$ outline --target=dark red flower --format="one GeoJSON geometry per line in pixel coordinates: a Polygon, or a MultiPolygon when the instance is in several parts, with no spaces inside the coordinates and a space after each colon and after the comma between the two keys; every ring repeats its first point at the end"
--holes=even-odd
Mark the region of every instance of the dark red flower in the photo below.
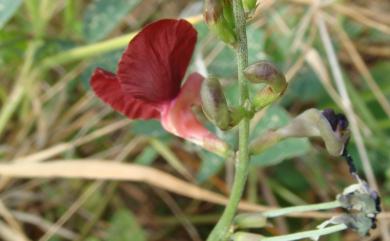
{"type": "Polygon", "coordinates": [[[191,73],[182,88],[181,84],[191,59],[197,39],[197,33],[190,23],[184,20],[165,19],[155,22],[145,27],[132,39],[119,62],[118,69],[116,74],[97,68],[93,74],[90,83],[96,95],[114,109],[132,119],[157,119],[161,121],[163,127],[169,132],[203,146],[207,149],[221,153],[227,151],[227,146],[212,133],[207,130],[197,119],[191,109],[193,105],[200,105],[199,93],[201,84],[204,78],[199,73],[191,73]]]}

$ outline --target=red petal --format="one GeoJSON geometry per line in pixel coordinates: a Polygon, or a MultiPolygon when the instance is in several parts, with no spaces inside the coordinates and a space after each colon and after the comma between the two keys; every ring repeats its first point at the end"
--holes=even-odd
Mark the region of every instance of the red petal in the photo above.
{"type": "Polygon", "coordinates": [[[167,19],[155,22],[145,27],[129,44],[119,63],[117,74],[122,87],[126,94],[142,99],[148,102],[161,102],[175,98],[179,92],[181,83],[191,58],[196,43],[197,33],[190,23],[184,20],[179,20],[167,19]]]}
{"type": "Polygon", "coordinates": [[[126,96],[123,92],[118,80],[116,76],[112,73],[99,68],[97,68],[93,74],[90,83],[96,95],[106,103],[110,105],[113,109],[127,116],[132,119],[149,119],[160,118],[160,112],[152,105],[148,103],[141,100],[136,99],[130,96],[126,96]]]}

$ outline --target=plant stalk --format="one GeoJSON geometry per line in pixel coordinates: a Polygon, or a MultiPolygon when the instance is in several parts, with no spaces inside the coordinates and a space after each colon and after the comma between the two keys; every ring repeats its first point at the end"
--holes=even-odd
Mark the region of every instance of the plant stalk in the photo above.
{"type": "Polygon", "coordinates": [[[299,213],[311,211],[324,210],[337,208],[341,207],[341,203],[337,200],[334,201],[316,204],[296,206],[278,209],[267,211],[262,213],[262,215],[268,218],[273,218],[281,216],[284,216],[291,213],[299,213]]]}
{"type": "Polygon", "coordinates": [[[289,241],[307,239],[317,239],[321,236],[327,235],[345,230],[348,228],[345,224],[337,224],[339,225],[335,225],[328,227],[320,229],[300,232],[295,233],[291,234],[283,235],[272,237],[264,237],[260,235],[253,234],[244,232],[239,232],[234,235],[232,240],[235,241],[289,241]]]}
{"type": "Polygon", "coordinates": [[[301,240],[307,238],[317,238],[321,236],[328,235],[334,233],[340,232],[340,231],[348,229],[348,227],[344,224],[338,224],[332,226],[321,229],[316,230],[306,231],[290,234],[273,237],[272,237],[261,239],[261,241],[286,241],[301,240]]]}
{"type": "MultiPolygon", "coordinates": [[[[242,196],[248,174],[249,158],[248,144],[249,134],[249,119],[244,117],[239,126],[239,151],[236,157],[236,167],[233,185],[228,203],[221,217],[206,241],[226,241],[232,233],[231,227],[237,208],[242,196]]],[[[240,105],[244,106],[248,100],[248,85],[243,73],[243,71],[248,65],[248,56],[246,30],[246,19],[241,0],[233,0],[233,9],[236,28],[237,40],[236,54],[237,58],[238,77],[240,97],[240,105]]]]}

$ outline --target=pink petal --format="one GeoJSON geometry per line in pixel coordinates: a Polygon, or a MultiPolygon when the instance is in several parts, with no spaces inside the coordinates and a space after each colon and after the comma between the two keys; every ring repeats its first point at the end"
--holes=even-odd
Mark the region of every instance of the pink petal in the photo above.
{"type": "Polygon", "coordinates": [[[110,105],[113,109],[127,116],[132,119],[160,119],[160,113],[155,106],[141,100],[136,99],[130,96],[125,95],[122,89],[116,76],[112,73],[99,68],[97,68],[94,72],[91,78],[90,83],[93,90],[98,97],[106,103],[110,105]]]}
{"type": "Polygon", "coordinates": [[[171,100],[176,97],[179,92],[181,83],[192,56],[197,37],[197,33],[190,23],[184,20],[179,20],[168,19],[155,22],[145,27],[129,44],[119,63],[117,74],[123,90],[127,94],[146,101],[151,102],[158,103],[171,100]]]}
{"type": "Polygon", "coordinates": [[[200,89],[203,78],[200,74],[195,73],[190,75],[187,80],[176,99],[162,106],[162,115],[161,122],[163,126],[167,131],[201,146],[211,151],[223,154],[227,151],[227,145],[219,139],[217,137],[201,124],[192,111],[192,106],[200,103],[199,102],[200,89]]]}

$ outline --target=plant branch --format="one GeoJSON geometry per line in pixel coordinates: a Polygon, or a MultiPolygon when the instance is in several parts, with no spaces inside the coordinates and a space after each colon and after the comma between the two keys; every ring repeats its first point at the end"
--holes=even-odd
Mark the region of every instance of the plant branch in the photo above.
{"type": "Polygon", "coordinates": [[[262,213],[265,217],[272,218],[282,216],[284,216],[291,213],[298,213],[311,211],[322,210],[331,209],[341,207],[341,203],[337,200],[335,201],[327,202],[323,203],[308,205],[295,206],[291,207],[284,208],[267,211],[262,213]]]}
{"type": "Polygon", "coordinates": [[[255,235],[250,233],[240,232],[236,233],[233,237],[232,241],[288,241],[299,240],[307,238],[315,239],[320,237],[326,235],[334,233],[339,232],[348,228],[345,224],[337,224],[339,225],[334,225],[329,227],[316,230],[313,230],[284,235],[272,237],[264,237],[260,235],[255,235]]]}

